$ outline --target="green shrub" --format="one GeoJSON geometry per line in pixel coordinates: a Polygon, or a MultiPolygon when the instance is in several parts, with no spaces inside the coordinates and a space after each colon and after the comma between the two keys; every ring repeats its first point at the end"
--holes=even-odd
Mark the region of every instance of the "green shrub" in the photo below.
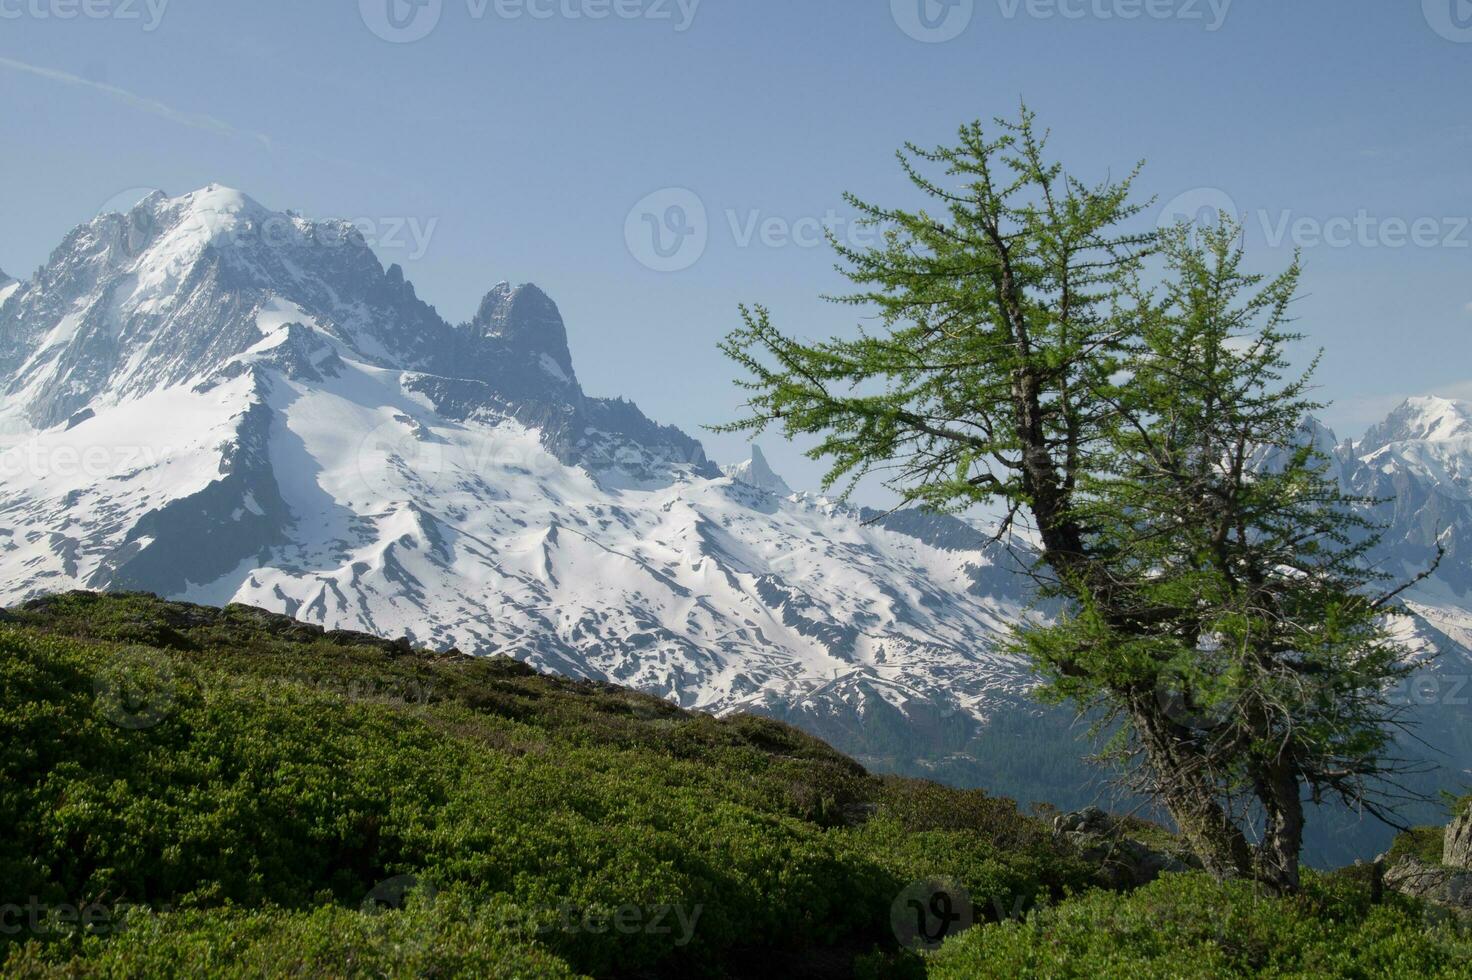
{"type": "Polygon", "coordinates": [[[841,964],[858,977],[969,976],[1200,976],[1261,968],[1287,976],[1342,969],[1364,977],[1453,970],[1470,951],[1447,926],[1426,928],[1409,902],[1371,909],[1356,882],[1324,879],[1311,902],[1276,903],[1188,876],[1124,897],[1093,891],[1098,871],[1055,843],[1047,825],[1004,799],[896,777],[881,779],[793,727],[758,717],[710,718],[617,687],[542,676],[513,661],[427,654],[372,638],[326,632],[241,606],[214,611],[139,596],[50,598],[0,616],[0,905],[39,910],[46,927],[0,928],[3,976],[499,976],[724,976],[727,964],[841,964]],[[891,928],[891,908],[908,886],[935,878],[964,886],[983,925],[927,958],[899,949],[891,928]],[[407,879],[420,884],[405,910],[364,911],[364,901],[407,879]],[[77,911],[103,912],[100,925],[77,911]]]}
{"type": "Polygon", "coordinates": [[[1472,937],[1462,925],[1429,922],[1418,904],[1392,896],[1384,905],[1372,905],[1367,889],[1349,880],[1311,879],[1306,894],[1286,899],[1267,897],[1247,883],[1221,884],[1202,874],[1170,875],[1129,895],[1097,891],[1032,915],[1027,921],[988,925],[957,937],[928,959],[928,976],[942,980],[970,980],[977,977],[1122,978],[1133,980],[1210,980],[1222,977],[1318,978],[1323,977],[1397,978],[1472,977],[1472,937]]]}
{"type": "Polygon", "coordinates": [[[1431,826],[1414,828],[1398,835],[1387,852],[1386,859],[1388,865],[1392,866],[1409,857],[1431,864],[1440,864],[1444,855],[1445,828],[1440,826],[1431,826]]]}
{"type": "MultiPolygon", "coordinates": [[[[1088,870],[1053,847],[1045,830],[1004,802],[930,785],[878,780],[827,746],[782,723],[748,716],[719,720],[613,687],[544,677],[509,661],[418,654],[389,644],[330,634],[241,607],[210,611],[139,597],[64,596],[25,607],[0,632],[0,817],[10,831],[0,842],[0,903],[37,901],[49,907],[136,904],[180,910],[158,918],[162,947],[188,967],[195,936],[228,935],[258,956],[277,955],[266,934],[283,929],[280,956],[296,956],[295,934],[351,912],[383,880],[411,874],[482,909],[508,910],[545,951],[580,971],[719,975],[724,958],[749,951],[828,947],[897,953],[889,924],[890,903],[911,880],[949,874],[988,898],[1027,903],[1088,881],[1088,870]],[[660,929],[611,930],[606,924],[628,909],[667,920],[660,929]]],[[[114,948],[137,964],[143,954],[119,936],[71,949],[88,964],[114,948]]]]}
{"type": "Polygon", "coordinates": [[[309,911],[223,909],[156,915],[140,912],[128,915],[110,938],[92,937],[43,944],[37,940],[12,948],[2,970],[6,977],[241,977],[295,976],[337,978],[369,976],[390,978],[441,977],[494,977],[509,980],[570,980],[578,975],[566,963],[535,942],[510,934],[494,919],[441,895],[432,905],[370,913],[326,905],[309,911]]]}

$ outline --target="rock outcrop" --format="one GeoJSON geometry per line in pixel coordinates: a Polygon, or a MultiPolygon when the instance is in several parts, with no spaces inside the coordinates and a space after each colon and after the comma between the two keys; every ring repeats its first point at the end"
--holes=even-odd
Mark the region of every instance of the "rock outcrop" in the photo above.
{"type": "Polygon", "coordinates": [[[1443,864],[1451,868],[1468,871],[1472,871],[1472,805],[1469,805],[1460,816],[1451,823],[1446,832],[1444,848],[1443,864]]]}
{"type": "Polygon", "coordinates": [[[1408,895],[1461,912],[1472,913],[1472,806],[1468,806],[1462,813],[1455,817],[1445,831],[1441,864],[1437,864],[1412,856],[1403,859],[1385,872],[1384,880],[1387,886],[1408,895]]]}
{"type": "Polygon", "coordinates": [[[1054,836],[1073,846],[1085,860],[1099,865],[1103,870],[1106,881],[1111,887],[1124,889],[1135,888],[1148,884],[1166,873],[1186,872],[1200,867],[1188,853],[1161,848],[1131,836],[1128,822],[1113,817],[1094,806],[1083,810],[1059,816],[1054,821],[1054,836]]]}
{"type": "Polygon", "coordinates": [[[1454,868],[1429,864],[1409,856],[1385,872],[1385,883],[1388,887],[1431,903],[1472,914],[1472,872],[1460,871],[1454,868]]]}

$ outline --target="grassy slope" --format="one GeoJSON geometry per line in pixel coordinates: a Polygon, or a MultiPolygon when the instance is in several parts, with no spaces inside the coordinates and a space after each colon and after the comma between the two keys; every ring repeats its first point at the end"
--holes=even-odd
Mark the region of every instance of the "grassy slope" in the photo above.
{"type": "MultiPolygon", "coordinates": [[[[1128,897],[1099,893],[1034,917],[1050,927],[987,924],[925,960],[900,951],[891,926],[891,905],[916,880],[944,877],[967,888],[983,921],[1090,887],[1094,874],[1008,801],[904,779],[873,777],[823,744],[777,722],[744,716],[716,721],[622,689],[541,676],[509,661],[430,655],[360,635],[329,634],[241,606],[214,611],[145,598],[69,594],[0,615],[0,822],[0,975],[687,976],[1014,975],[1041,948],[1106,940],[1098,915],[1149,916],[1164,901],[1190,921],[1244,899],[1192,875],[1128,897]],[[73,908],[91,915],[93,929],[79,928],[73,908]]],[[[1262,910],[1347,929],[1372,917],[1424,975],[1465,963],[1472,951],[1458,936],[1422,930],[1413,906],[1294,906],[1254,899],[1262,910]]],[[[1138,944],[1102,953],[1094,975],[1147,975],[1160,950],[1138,944]]],[[[1265,925],[1262,940],[1227,966],[1255,969],[1265,943],[1302,943],[1303,933],[1265,925]]]]}
{"type": "Polygon", "coordinates": [[[716,721],[625,690],[540,676],[513,662],[420,654],[362,637],[328,635],[240,606],[219,612],[141,598],[70,595],[19,609],[1,626],[0,788],[0,902],[56,907],[137,903],[182,913],[148,918],[110,942],[56,938],[24,952],[28,964],[81,952],[89,960],[151,965],[164,954],[182,970],[300,966],[313,972],[348,972],[366,963],[413,974],[456,942],[398,943],[399,917],[357,911],[378,882],[412,874],[439,891],[420,926],[461,934],[543,976],[539,963],[563,961],[579,972],[602,975],[718,973],[749,958],[765,972],[776,958],[816,966],[894,946],[888,919],[894,897],[913,880],[944,873],[1005,908],[1090,883],[1090,868],[1057,851],[1040,823],[1019,817],[1011,803],[901,780],[874,778],[827,746],[779,723],[748,717],[716,721]],[[604,916],[629,905],[650,919],[666,906],[698,918],[691,939],[646,929],[610,929],[604,916]]]}

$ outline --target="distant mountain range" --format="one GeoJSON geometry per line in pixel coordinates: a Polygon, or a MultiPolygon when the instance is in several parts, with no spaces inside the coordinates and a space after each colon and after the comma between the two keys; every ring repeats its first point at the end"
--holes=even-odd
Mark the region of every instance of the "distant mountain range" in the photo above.
{"type": "MultiPolygon", "coordinates": [[[[1064,721],[1030,701],[1026,667],[998,653],[995,640],[1030,609],[1025,541],[995,542],[967,521],[914,512],[875,515],[791,490],[760,453],[723,471],[686,432],[648,419],[633,403],[583,392],[556,304],[535,286],[494,285],[470,322],[453,326],[419,298],[396,265],[385,270],[353,226],[270,211],[239,192],[214,186],[178,198],[151,195],[126,214],[105,214],[71,232],[32,280],[0,285],[0,602],[76,587],[147,591],[206,603],[250,602],[312,621],[481,654],[506,653],[541,668],[634,685],[696,709],[764,711],[796,722],[871,763],[1041,798],[1078,786],[1078,750],[1064,721]]],[[[1353,492],[1385,500],[1374,509],[1389,525],[1379,556],[1386,571],[1405,577],[1426,566],[1439,538],[1449,550],[1439,573],[1408,595],[1417,619],[1405,626],[1423,663],[1422,713],[1450,771],[1466,765],[1472,651],[1472,405],[1441,399],[1412,399],[1355,443],[1308,427],[1353,492]]]]}

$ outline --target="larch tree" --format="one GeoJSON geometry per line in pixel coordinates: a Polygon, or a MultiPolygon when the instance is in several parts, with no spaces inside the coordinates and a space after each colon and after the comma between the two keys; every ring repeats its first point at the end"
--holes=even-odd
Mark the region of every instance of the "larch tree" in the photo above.
{"type": "Polygon", "coordinates": [[[723,428],[733,431],[779,426],[787,437],[818,437],[809,455],[828,464],[825,484],[851,487],[876,472],[906,505],[953,513],[978,505],[1003,506],[1002,532],[1026,519],[1037,540],[1039,590],[1064,599],[1059,618],[1019,625],[1013,643],[1045,680],[1044,695],[1102,712],[1118,724],[1116,747],[1132,760],[1136,785],[1164,806],[1209,871],[1221,877],[1255,877],[1282,891],[1298,888],[1305,799],[1332,795],[1374,810],[1382,782],[1400,770],[1391,753],[1399,717],[1384,693],[1404,661],[1383,626],[1392,596],[1374,598],[1363,555],[1373,540],[1300,427],[1312,404],[1307,376],[1287,378],[1288,310],[1298,279],[1297,264],[1268,283],[1244,272],[1236,228],[1134,230],[1145,205],[1131,199],[1138,168],[1122,180],[1086,185],[1047,157],[1047,140],[1026,108],[990,136],[978,122],[961,128],[957,145],[928,150],[907,144],[898,160],[932,209],[884,208],[847,196],[866,222],[883,230],[882,244],[865,249],[832,242],[854,291],[831,299],[878,315],[855,336],[806,343],[780,331],[762,306],[748,308],[721,348],[745,371],[749,415],[723,428]]]}

